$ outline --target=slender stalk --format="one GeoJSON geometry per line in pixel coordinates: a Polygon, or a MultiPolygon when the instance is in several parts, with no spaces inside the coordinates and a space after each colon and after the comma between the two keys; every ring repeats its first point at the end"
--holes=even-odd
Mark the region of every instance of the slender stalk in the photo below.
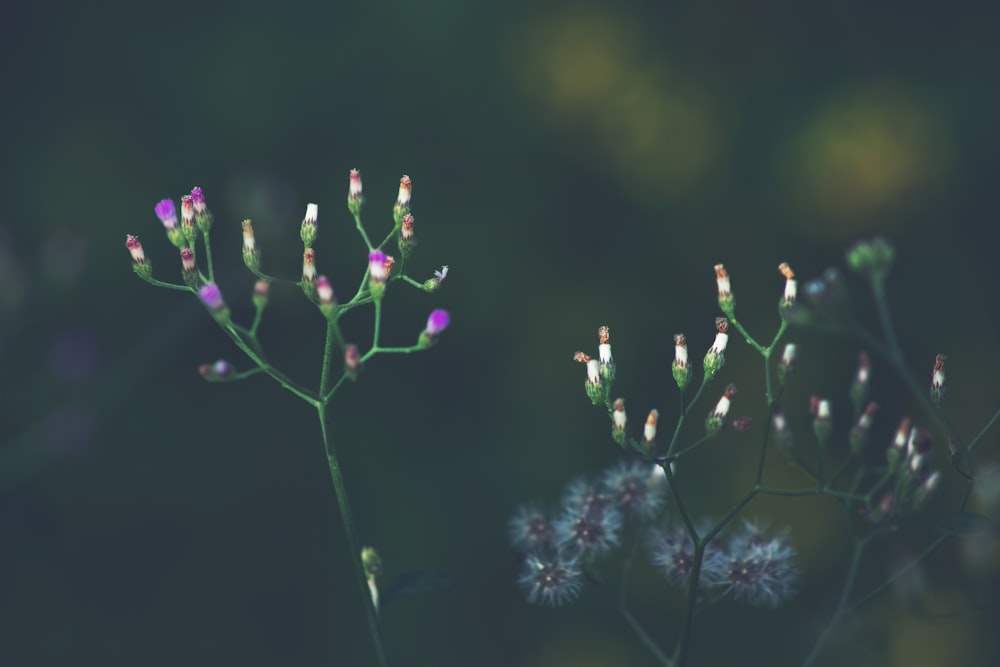
{"type": "Polygon", "coordinates": [[[380,667],[388,667],[389,663],[385,649],[381,625],[370,594],[361,559],[361,552],[354,528],[354,524],[334,444],[329,438],[326,415],[326,406],[320,404],[317,409],[329,469],[337,499],[337,503],[348,544],[351,561],[363,600],[370,632],[380,667]]]}
{"type": "MultiPolygon", "coordinates": [[[[349,557],[352,563],[364,602],[368,624],[380,667],[388,667],[388,660],[385,649],[381,625],[370,594],[361,558],[361,550],[357,539],[352,515],[334,443],[329,438],[326,413],[328,398],[319,400],[316,405],[326,457],[337,500],[339,510],[350,553],[349,557]]],[[[335,321],[328,321],[324,349],[319,392],[320,397],[326,396],[328,389],[333,349],[339,330],[335,321]]],[[[376,331],[378,326],[380,312],[376,312],[376,331]]]]}
{"type": "Polygon", "coordinates": [[[641,541],[640,536],[644,534],[647,523],[644,519],[639,526],[634,537],[632,547],[624,558],[618,597],[618,609],[641,642],[657,659],[664,667],[673,667],[673,662],[664,652],[657,643],[641,625],[628,608],[626,600],[626,591],[632,564],[641,541]]]}

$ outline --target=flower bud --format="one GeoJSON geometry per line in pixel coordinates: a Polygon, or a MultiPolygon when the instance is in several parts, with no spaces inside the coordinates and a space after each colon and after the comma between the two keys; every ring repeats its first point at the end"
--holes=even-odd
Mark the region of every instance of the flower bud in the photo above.
{"type": "Polygon", "coordinates": [[[208,283],[199,289],[199,296],[204,305],[209,309],[213,316],[219,324],[224,326],[228,324],[230,319],[230,313],[223,300],[219,288],[213,283],[208,283]]]}
{"type": "Polygon", "coordinates": [[[230,380],[234,374],[234,370],[229,362],[221,359],[212,364],[203,364],[198,367],[198,372],[206,381],[213,382],[220,382],[230,380]]]}
{"type": "Polygon", "coordinates": [[[925,508],[929,500],[932,498],[940,484],[941,479],[941,475],[940,471],[934,471],[918,486],[914,494],[914,511],[920,511],[925,508]]]}
{"type": "Polygon", "coordinates": [[[778,374],[779,382],[782,386],[790,379],[794,376],[797,370],[797,345],[793,343],[786,343],[782,356],[778,366],[778,374]]]}
{"type": "Polygon", "coordinates": [[[300,233],[300,237],[305,248],[310,248],[316,240],[318,233],[318,226],[317,222],[318,214],[318,205],[313,203],[308,203],[305,216],[301,224],[300,233]]]}
{"type": "Polygon", "coordinates": [[[364,202],[362,194],[362,182],[360,172],[356,169],[350,170],[348,204],[349,210],[354,217],[358,217],[364,202]]]}
{"type": "Polygon", "coordinates": [[[331,285],[326,276],[321,275],[316,278],[315,285],[316,292],[319,302],[319,307],[324,316],[329,320],[335,319],[337,305],[334,298],[334,293],[331,285]]]}
{"type": "Polygon", "coordinates": [[[792,433],[786,418],[779,405],[775,404],[772,410],[772,429],[775,439],[775,443],[781,450],[787,454],[791,454],[794,445],[792,433]]]}
{"type": "Polygon", "coordinates": [[[423,349],[430,347],[436,341],[438,337],[448,326],[450,322],[450,315],[446,310],[440,309],[436,309],[430,313],[424,330],[420,335],[418,342],[418,346],[423,349]]]}
{"type": "Polygon", "coordinates": [[[871,426],[874,414],[878,408],[878,403],[870,402],[848,434],[848,439],[852,455],[859,455],[867,444],[869,440],[871,426]]]}
{"type": "Polygon", "coordinates": [[[197,238],[198,230],[195,224],[195,217],[193,201],[191,195],[185,195],[181,197],[181,227],[184,235],[189,245],[193,246],[197,238]]]}
{"type": "Polygon", "coordinates": [[[782,299],[779,305],[779,310],[784,311],[793,307],[797,297],[797,282],[795,279],[795,275],[790,266],[786,263],[782,263],[778,266],[779,270],[786,279],[786,283],[782,299]]]}
{"type": "Polygon", "coordinates": [[[613,402],[612,423],[612,437],[619,446],[625,447],[627,437],[626,433],[627,419],[624,399],[618,398],[613,402]]]}
{"type": "Polygon", "coordinates": [[[721,318],[716,318],[717,335],[713,344],[703,360],[704,373],[706,382],[712,380],[719,370],[723,367],[725,360],[725,352],[728,342],[728,319],[719,317],[721,318]]]}
{"type": "Polygon", "coordinates": [[[870,360],[868,354],[864,351],[859,353],[857,372],[849,390],[849,395],[855,415],[859,414],[866,403],[870,395],[870,360]]]}
{"type": "Polygon", "coordinates": [[[315,252],[313,248],[308,247],[304,249],[303,260],[302,278],[300,284],[305,295],[311,300],[315,301],[315,281],[317,273],[315,265],[315,252]]]}
{"type": "Polygon", "coordinates": [[[375,249],[369,252],[369,288],[374,299],[380,300],[385,290],[385,284],[388,278],[388,273],[386,270],[386,263],[387,257],[383,251],[375,249]]]}
{"type": "Polygon", "coordinates": [[[707,418],[705,426],[707,435],[712,436],[719,432],[724,426],[727,416],[731,406],[731,402],[736,392],[736,386],[733,384],[729,384],[719,399],[714,409],[707,418]]]}
{"type": "Polygon", "coordinates": [[[255,282],[253,291],[252,300],[255,307],[258,311],[262,311],[267,305],[269,298],[269,282],[265,280],[259,280],[255,282]]]}
{"type": "Polygon", "coordinates": [[[397,199],[393,210],[394,224],[397,231],[401,228],[403,216],[410,212],[410,203],[412,184],[411,178],[405,175],[401,179],[397,199]]]}
{"type": "Polygon", "coordinates": [[[401,227],[398,239],[398,246],[403,256],[407,255],[412,248],[416,243],[414,232],[415,217],[410,213],[406,213],[401,220],[401,227]]]}
{"type": "Polygon", "coordinates": [[[190,247],[186,246],[180,249],[180,254],[182,265],[182,276],[185,283],[188,287],[196,287],[198,278],[196,262],[194,252],[190,247]]]}
{"type": "Polygon", "coordinates": [[[945,378],[945,365],[946,357],[941,354],[936,355],[933,368],[930,394],[931,398],[935,405],[940,406],[946,393],[945,378]]]}
{"type": "Polygon", "coordinates": [[[718,293],[718,300],[720,308],[728,317],[733,317],[734,307],[734,298],[731,292],[730,285],[730,279],[723,264],[716,264],[715,269],[718,293]]]}
{"type": "Polygon", "coordinates": [[[615,365],[612,357],[610,341],[610,334],[608,326],[601,326],[598,331],[599,339],[599,358],[602,378],[610,385],[614,381],[615,373],[615,365]]]}
{"type": "Polygon", "coordinates": [[[675,351],[675,355],[672,364],[672,373],[679,390],[683,392],[689,380],[688,353],[685,337],[683,333],[674,335],[675,351]]]}
{"type": "Polygon", "coordinates": [[[847,250],[847,263],[852,270],[871,279],[882,280],[887,274],[891,267],[895,253],[893,248],[889,242],[880,236],[875,238],[858,242],[847,250]]]}
{"type": "Polygon", "coordinates": [[[130,254],[133,261],[133,271],[141,278],[149,282],[152,282],[151,264],[145,256],[143,248],[137,237],[132,235],[126,235],[126,246],[130,254]]]}
{"type": "Polygon", "coordinates": [[[810,397],[810,414],[814,417],[813,424],[814,433],[821,448],[825,446],[832,432],[832,421],[830,401],[814,395],[810,397]]]}
{"type": "Polygon", "coordinates": [[[178,225],[178,219],[174,202],[170,199],[163,199],[155,206],[155,213],[162,223],[166,231],[168,238],[172,244],[179,248],[185,246],[185,238],[182,230],[178,225]]]}
{"type": "Polygon", "coordinates": [[[357,345],[353,344],[346,344],[344,351],[344,371],[349,379],[355,381],[363,368],[359,351],[357,345]]]}
{"type": "Polygon", "coordinates": [[[365,546],[361,552],[361,560],[371,596],[373,607],[377,613],[379,609],[379,597],[376,579],[381,573],[382,567],[382,563],[380,558],[373,547],[369,546],[365,546]]]}
{"type": "Polygon", "coordinates": [[[644,427],[643,437],[646,451],[648,451],[655,441],[657,430],[657,426],[659,415],[658,410],[652,408],[648,415],[644,427]]]}
{"type": "Polygon", "coordinates": [[[203,193],[200,187],[194,187],[190,194],[194,210],[196,226],[204,233],[208,233],[213,221],[213,217],[207,207],[203,193]]]}
{"type": "Polygon", "coordinates": [[[893,441],[886,453],[887,462],[891,471],[895,471],[904,457],[907,453],[907,445],[912,423],[908,417],[903,417],[899,424],[893,441]]]}
{"type": "Polygon", "coordinates": [[[242,222],[243,236],[243,245],[242,254],[245,265],[253,272],[256,273],[260,270],[260,253],[256,246],[253,227],[251,219],[247,219],[242,222]]]}

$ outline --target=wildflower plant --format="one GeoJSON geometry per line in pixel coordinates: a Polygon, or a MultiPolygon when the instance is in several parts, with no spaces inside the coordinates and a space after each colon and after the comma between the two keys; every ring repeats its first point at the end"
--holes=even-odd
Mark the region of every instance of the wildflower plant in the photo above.
{"type": "Polygon", "coordinates": [[[165,198],[155,206],[155,213],[165,228],[168,240],[179,250],[181,283],[166,282],[154,277],[152,266],[137,236],[129,235],[125,238],[135,274],[155,286],[194,294],[253,367],[239,371],[225,359],[199,366],[198,371],[205,380],[221,383],[242,380],[264,373],[317,411],[321,436],[356,579],[361,589],[364,609],[379,665],[388,665],[378,613],[379,598],[377,578],[381,572],[381,560],[373,547],[360,548],[335,445],[329,434],[328,409],[334,396],[348,382],[357,380],[365,364],[378,355],[411,353],[431,348],[448,326],[451,318],[446,310],[433,310],[411,345],[390,346],[383,343],[381,326],[384,300],[388,287],[396,282],[429,294],[438,290],[448,273],[447,265],[421,283],[407,273],[409,259],[415,247],[415,220],[410,207],[412,180],[403,175],[392,214],[392,227],[380,242],[373,244],[362,221],[363,196],[360,171],[350,171],[347,204],[365,248],[353,259],[363,275],[351,298],[339,302],[329,279],[318,271],[315,245],[319,232],[317,204],[309,203],[299,229],[304,250],[300,278],[281,278],[265,273],[251,220],[242,221],[242,255],[244,263],[256,279],[249,297],[254,313],[249,326],[235,321],[216,279],[209,231],[215,221],[200,187],[181,197],[180,217],[173,201],[165,198]],[[299,291],[317,310],[326,328],[318,386],[312,389],[271,364],[258,332],[271,297],[272,285],[299,291]],[[373,336],[366,350],[344,339],[339,321],[346,314],[368,304],[373,308],[373,336]],[[398,261],[386,252],[392,244],[398,253],[398,261]]]}
{"type": "Polygon", "coordinates": [[[598,330],[598,356],[576,351],[574,360],[586,365],[585,392],[593,404],[606,410],[611,423],[610,436],[626,456],[594,479],[574,480],[566,489],[557,509],[548,513],[526,505],[509,520],[512,546],[523,553],[519,583],[530,603],[561,606],[583,593],[582,575],[597,568],[620,545],[624,550],[617,607],[638,638],[663,666],[680,667],[689,664],[693,623],[700,608],[726,600],[773,610],[794,596],[802,582],[791,532],[743,515],[748,505],[759,495],[793,498],[821,495],[840,505],[853,534],[852,554],[833,614],[801,664],[814,665],[846,615],[879,595],[951,536],[998,530],[995,520],[965,510],[976,476],[975,449],[1000,415],[1000,410],[973,436],[965,439],[946,416],[946,357],[939,354],[928,367],[931,383],[920,382],[906,365],[887,306],[885,285],[895,253],[887,241],[878,238],[856,244],[846,252],[848,267],[866,281],[878,314],[880,334],[868,329],[855,316],[842,274],[832,268],[800,290],[793,271],[785,262],[777,268],[786,281],[778,305],[778,326],[770,342],[757,339],[739,321],[731,277],[723,265],[714,266],[720,316],[714,321],[715,337],[702,359],[699,382],[685,334],[675,334],[672,373],[680,398],[679,410],[652,409],[637,426],[626,413],[626,401],[612,392],[617,370],[606,325],[598,330]],[[733,383],[714,390],[715,382],[724,383],[727,357],[748,351],[761,357],[764,392],[756,408],[763,426],[755,467],[748,473],[746,489],[720,518],[702,517],[682,492],[683,460],[727,429],[745,432],[750,418],[729,416],[738,391],[733,383]],[[937,527],[939,534],[916,559],[870,590],[859,590],[858,572],[870,549],[928,506],[945,473],[932,467],[933,427],[945,436],[952,470],[968,487],[955,512],[937,527]],[[798,368],[801,345],[785,337],[802,330],[849,338],[863,345],[854,378],[842,397],[795,396],[789,389],[798,368]],[[682,624],[665,639],[674,643],[669,653],[629,610],[626,593],[633,561],[643,546],[655,570],[684,595],[682,624]],[[908,416],[899,417],[891,442],[872,439],[872,425],[881,414],[871,398],[871,377],[877,365],[889,367],[922,408],[920,425],[908,416]],[[765,484],[768,456],[774,450],[809,481],[796,489],[765,484]],[[811,433],[793,431],[785,404],[811,421],[811,433]],[[834,426],[834,418],[851,425],[844,437],[834,426]],[[730,346],[732,333],[747,346],[730,346]]]}

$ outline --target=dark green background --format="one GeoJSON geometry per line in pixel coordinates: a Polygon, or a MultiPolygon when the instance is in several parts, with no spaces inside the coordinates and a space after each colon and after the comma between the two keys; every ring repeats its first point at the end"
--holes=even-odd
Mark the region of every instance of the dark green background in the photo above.
{"type": "MultiPolygon", "coordinates": [[[[709,2],[426,2],[362,3],[47,3],[7,10],[3,22],[0,187],[0,659],[3,665],[369,665],[372,658],[312,411],[264,378],[225,386],[202,383],[195,367],[221,357],[246,365],[194,298],[150,287],[131,275],[123,235],[139,234],[159,278],[175,279],[180,267],[153,214],[154,203],[201,185],[214,212],[219,282],[237,317],[247,318],[252,281],[240,262],[239,220],[253,217],[267,270],[293,276],[299,268],[298,225],[307,202],[320,204],[318,266],[346,296],[364,268],[364,249],[345,208],[348,169],[362,169],[371,235],[384,235],[400,174],[412,176],[419,243],[411,271],[420,280],[444,263],[452,270],[443,290],[431,296],[395,284],[386,299],[385,341],[409,345],[433,307],[449,308],[454,324],[431,353],[376,360],[334,401],[334,429],[362,541],[379,547],[387,577],[420,568],[449,572],[460,586],[387,607],[384,618],[390,653],[398,665],[653,665],[610,604],[611,592],[590,587],[579,604],[561,611],[529,607],[518,590],[504,521],[523,500],[555,501],[566,481],[597,472],[620,456],[582,390],[583,369],[569,360],[576,348],[595,352],[597,326],[611,325],[622,393],[636,422],[652,406],[672,425],[677,405],[669,373],[673,333],[685,331],[696,360],[711,343],[716,307],[712,264],[727,263],[743,320],[764,339],[776,327],[777,263],[788,260],[804,279],[818,275],[857,236],[885,233],[900,250],[890,289],[906,352],[922,379],[938,351],[948,354],[952,420],[971,438],[999,403],[995,266],[1000,95],[995,11],[964,6],[709,2]]],[[[829,664],[987,665],[996,651],[997,546],[978,567],[952,542],[926,563],[922,599],[946,618],[918,618],[893,594],[877,600],[849,622],[829,664]]],[[[799,664],[830,614],[849,548],[835,502],[824,500],[757,501],[748,512],[791,527],[804,572],[802,595],[777,613],[721,604],[699,618],[694,637],[695,664],[799,664]]],[[[740,384],[735,411],[758,419],[750,434],[727,433],[682,467],[681,481],[698,515],[722,512],[749,484],[762,415],[758,363],[735,337],[722,381],[740,384]]],[[[785,408],[803,432],[809,393],[831,396],[841,433],[850,426],[846,392],[858,346],[800,335],[802,368],[785,408]]],[[[262,332],[270,353],[299,378],[318,376],[323,320],[298,294],[277,289],[262,332]]],[[[962,490],[937,436],[936,465],[946,473],[942,493],[926,516],[878,549],[862,573],[865,590],[933,537],[928,527],[956,506],[962,490]]],[[[642,567],[632,593],[639,618],[670,646],[679,624],[679,595],[642,567]]],[[[885,366],[876,362],[877,442],[886,443],[899,416],[914,409],[885,366]]],[[[350,338],[370,337],[370,310],[346,319],[350,338]]],[[[804,483],[774,456],[769,481],[804,483]]],[[[984,462],[998,455],[993,435],[982,445],[984,462]]]]}

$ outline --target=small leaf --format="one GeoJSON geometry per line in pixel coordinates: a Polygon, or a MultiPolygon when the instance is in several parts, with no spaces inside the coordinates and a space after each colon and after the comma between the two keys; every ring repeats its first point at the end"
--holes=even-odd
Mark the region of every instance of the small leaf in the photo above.
{"type": "Polygon", "coordinates": [[[969,536],[991,533],[1000,533],[1000,526],[992,519],[976,512],[959,512],[947,518],[940,523],[938,529],[941,533],[957,536],[969,536]]]}
{"type": "Polygon", "coordinates": [[[399,598],[423,594],[456,587],[458,582],[449,574],[442,572],[419,570],[405,573],[394,578],[381,588],[380,606],[384,607],[399,598]]]}

